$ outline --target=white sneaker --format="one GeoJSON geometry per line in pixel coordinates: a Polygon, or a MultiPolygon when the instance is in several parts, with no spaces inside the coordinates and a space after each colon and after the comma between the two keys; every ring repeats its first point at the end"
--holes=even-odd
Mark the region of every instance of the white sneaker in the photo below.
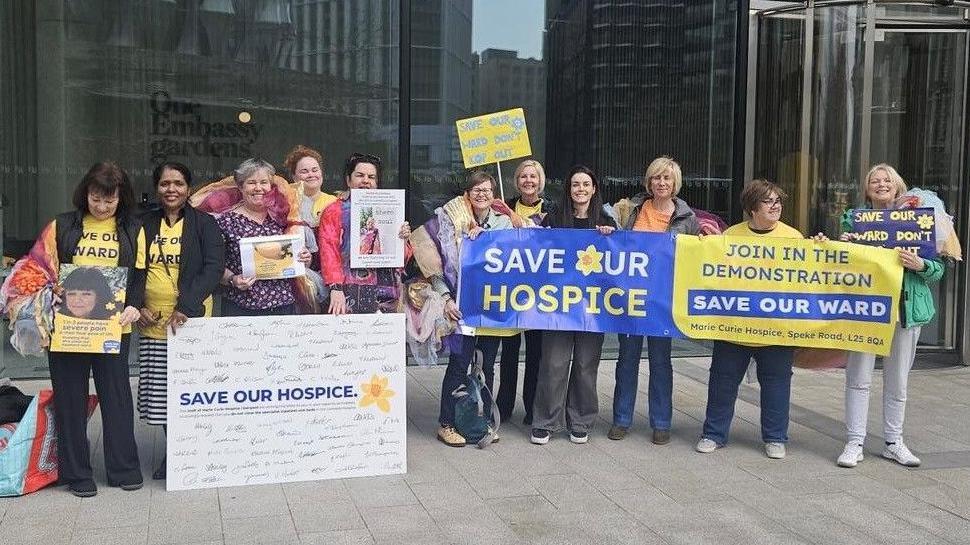
{"type": "Polygon", "coordinates": [[[882,457],[895,461],[902,465],[909,467],[918,467],[921,463],[920,459],[911,452],[902,441],[901,441],[886,446],[882,453],[882,457]]]}
{"type": "Polygon", "coordinates": [[[695,446],[695,450],[700,453],[710,453],[721,447],[714,441],[710,439],[706,438],[701,438],[695,446]]]}
{"type": "Polygon", "coordinates": [[[767,442],[764,446],[767,457],[773,459],[781,459],[785,458],[786,454],[786,447],[784,443],[772,442],[767,442]]]}
{"type": "Polygon", "coordinates": [[[837,459],[837,466],[848,468],[853,468],[864,459],[863,446],[856,443],[849,442],[845,446],[842,452],[837,459]]]}

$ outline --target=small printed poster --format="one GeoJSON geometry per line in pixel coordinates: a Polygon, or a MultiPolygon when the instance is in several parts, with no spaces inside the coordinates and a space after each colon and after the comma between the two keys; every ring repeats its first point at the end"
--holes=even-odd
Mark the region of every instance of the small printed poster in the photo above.
{"type": "Polygon", "coordinates": [[[51,337],[50,352],[119,354],[121,345],[122,327],[119,320],[125,302],[128,269],[123,267],[81,266],[70,264],[62,264],[59,271],[58,289],[62,303],[55,308],[53,329],[51,337]]]}
{"type": "Polygon", "coordinates": [[[305,275],[305,265],[297,260],[297,256],[303,249],[305,245],[305,239],[302,235],[284,235],[243,238],[239,240],[242,269],[242,275],[249,277],[255,275],[257,279],[279,279],[299,277],[305,275]]]}
{"type": "Polygon", "coordinates": [[[351,217],[350,221],[351,233],[350,243],[351,259],[351,268],[399,268],[404,266],[404,241],[398,237],[401,226],[405,221],[405,190],[355,189],[351,191],[351,217]]]}

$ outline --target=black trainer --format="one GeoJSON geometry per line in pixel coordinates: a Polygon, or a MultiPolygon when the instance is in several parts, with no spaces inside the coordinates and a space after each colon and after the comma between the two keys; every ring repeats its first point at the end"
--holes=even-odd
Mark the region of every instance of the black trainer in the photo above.
{"type": "Polygon", "coordinates": [[[550,434],[549,430],[534,428],[531,433],[531,443],[539,445],[543,445],[548,443],[550,439],[550,434]]]}

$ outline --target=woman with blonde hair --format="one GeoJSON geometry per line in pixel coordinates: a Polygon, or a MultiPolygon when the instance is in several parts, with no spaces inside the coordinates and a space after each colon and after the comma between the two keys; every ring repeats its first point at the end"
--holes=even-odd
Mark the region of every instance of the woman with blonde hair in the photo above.
{"type": "MultiPolygon", "coordinates": [[[[538,330],[528,330],[523,333],[503,338],[501,343],[500,380],[496,401],[503,421],[510,419],[514,409],[518,378],[519,356],[522,338],[525,337],[525,366],[522,395],[525,412],[523,423],[531,426],[538,373],[541,357],[542,332],[538,330]]],[[[509,198],[505,202],[518,216],[530,219],[536,226],[557,209],[554,204],[543,197],[546,179],[542,164],[534,159],[525,159],[515,169],[514,178],[518,196],[509,198]]]]}
{"type": "MultiPolygon", "coordinates": [[[[922,462],[908,448],[903,441],[902,435],[907,395],[908,374],[912,367],[922,326],[932,320],[935,314],[933,298],[928,284],[939,281],[943,275],[945,267],[939,259],[924,259],[911,252],[897,248],[900,263],[904,268],[901,315],[892,343],[889,355],[883,358],[883,422],[885,446],[881,456],[913,468],[922,462]]],[[[851,352],[846,363],[845,403],[847,442],[837,461],[840,467],[855,467],[863,458],[863,445],[866,434],[870,390],[875,360],[875,354],[851,352]]],[[[860,189],[866,209],[888,209],[897,207],[896,202],[907,190],[906,183],[892,166],[882,163],[871,167],[860,189]]],[[[849,209],[842,215],[842,241],[856,240],[853,230],[853,209],[849,209]]]]}
{"type": "MultiPolygon", "coordinates": [[[[628,230],[696,235],[699,230],[699,223],[695,214],[688,204],[677,196],[682,186],[682,172],[679,164],[670,157],[662,156],[652,161],[646,170],[644,180],[645,191],[629,200],[633,210],[621,227],[628,230]]],[[[652,430],[652,440],[656,445],[669,443],[672,415],[672,397],[673,375],[671,357],[671,337],[648,337],[649,384],[648,389],[649,419],[652,430]]],[[[644,339],[642,335],[618,334],[619,350],[616,368],[613,413],[613,424],[607,435],[610,439],[619,440],[625,438],[633,419],[641,355],[644,339]]]]}

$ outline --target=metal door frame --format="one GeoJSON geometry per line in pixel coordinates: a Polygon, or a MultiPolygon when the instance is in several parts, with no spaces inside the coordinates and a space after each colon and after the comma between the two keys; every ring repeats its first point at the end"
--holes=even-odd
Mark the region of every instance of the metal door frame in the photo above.
{"type": "MultiPolygon", "coordinates": [[[[967,67],[964,71],[964,81],[962,131],[964,142],[970,143],[970,39],[970,1],[956,0],[949,6],[942,6],[934,1],[814,0],[784,2],[764,0],[750,0],[745,28],[740,28],[739,33],[747,32],[745,72],[737,76],[746,78],[743,140],[744,149],[743,180],[750,180],[754,174],[755,135],[760,20],[767,15],[786,15],[803,20],[804,29],[801,118],[800,125],[800,149],[807,149],[811,137],[810,126],[812,111],[812,67],[814,63],[814,30],[815,8],[856,5],[865,8],[864,74],[862,104],[863,112],[868,112],[861,120],[860,170],[859,179],[863,179],[868,169],[871,142],[872,92],[876,30],[895,32],[963,32],[967,34],[967,67]],[[964,14],[962,24],[950,18],[917,20],[898,18],[877,19],[877,7],[899,5],[935,7],[942,9],[962,8],[964,14]]],[[[963,280],[956,282],[954,297],[953,312],[948,312],[943,325],[945,338],[953,337],[952,349],[933,349],[920,351],[939,354],[944,353],[954,356],[959,363],[970,366],[970,285],[970,263],[964,262],[963,280]]],[[[962,231],[958,235],[966,248],[964,253],[970,253],[970,204],[965,197],[950,205],[962,224],[962,231]]],[[[970,193],[970,157],[964,145],[960,151],[965,193],[970,193]]],[[[799,179],[797,191],[807,193],[809,186],[807,179],[799,179]]],[[[809,176],[808,164],[801,164],[800,176],[809,176]]],[[[806,163],[809,157],[805,153],[801,160],[806,163]]]]}

